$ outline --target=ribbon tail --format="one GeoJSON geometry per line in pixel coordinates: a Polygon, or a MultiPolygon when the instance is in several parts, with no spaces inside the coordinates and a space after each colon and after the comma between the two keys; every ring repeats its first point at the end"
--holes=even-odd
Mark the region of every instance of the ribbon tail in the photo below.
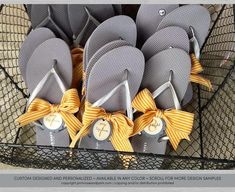
{"type": "Polygon", "coordinates": [[[50,113],[50,110],[46,109],[39,111],[33,111],[27,112],[19,117],[19,118],[16,119],[16,121],[20,123],[21,126],[24,126],[31,123],[36,121],[42,118],[50,113]]]}
{"type": "Polygon", "coordinates": [[[191,74],[190,77],[190,81],[196,83],[200,84],[207,87],[211,92],[212,89],[212,85],[210,81],[210,80],[207,79],[199,75],[193,74],[191,74]]]}
{"type": "Polygon", "coordinates": [[[88,134],[89,133],[89,129],[88,129],[90,125],[86,126],[83,126],[77,134],[72,138],[72,142],[71,142],[69,147],[72,148],[74,148],[79,139],[84,136],[88,134]]]}
{"type": "Polygon", "coordinates": [[[169,138],[169,140],[174,150],[177,150],[177,148],[179,144],[182,139],[190,140],[189,136],[187,135],[189,134],[178,132],[177,132],[171,129],[167,129],[166,132],[166,133],[169,138]]]}
{"type": "Polygon", "coordinates": [[[71,138],[72,139],[74,138],[79,130],[82,126],[82,123],[72,114],[67,113],[63,112],[61,112],[61,117],[62,115],[63,121],[64,121],[68,131],[71,138]]]}
{"type": "Polygon", "coordinates": [[[182,139],[190,140],[189,135],[192,131],[193,126],[194,114],[188,112],[176,110],[171,110],[173,111],[169,111],[165,112],[165,116],[166,115],[164,119],[167,125],[166,132],[166,133],[169,138],[170,142],[175,150],[176,150],[179,144],[182,139]]]}
{"type": "Polygon", "coordinates": [[[111,138],[111,142],[113,146],[116,149],[114,150],[120,151],[133,152],[133,149],[131,144],[128,138],[126,139],[121,138],[123,137],[116,136],[111,138]]]}
{"type": "MultiPolygon", "coordinates": [[[[134,152],[134,151],[130,142],[128,138],[123,138],[118,135],[114,135],[116,136],[111,138],[111,142],[115,150],[120,151],[130,152],[134,152]]],[[[136,158],[132,155],[128,155],[120,154],[120,157],[122,161],[123,165],[126,169],[129,167],[131,162],[136,160],[136,158]]]]}

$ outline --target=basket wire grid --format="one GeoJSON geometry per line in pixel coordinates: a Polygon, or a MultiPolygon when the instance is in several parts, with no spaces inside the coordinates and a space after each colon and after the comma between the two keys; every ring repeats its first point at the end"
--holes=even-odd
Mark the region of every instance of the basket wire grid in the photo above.
{"type": "MultiPolygon", "coordinates": [[[[211,13],[212,23],[211,21],[210,31],[201,51],[201,62],[204,68],[203,75],[211,80],[214,90],[210,92],[206,89],[198,85],[193,85],[194,92],[193,101],[184,109],[186,110],[195,113],[195,118],[193,131],[190,137],[191,141],[182,141],[175,152],[169,145],[165,155],[119,152],[99,150],[77,149],[72,149],[61,147],[39,146],[35,145],[35,128],[31,124],[24,127],[18,127],[14,120],[25,111],[26,101],[29,95],[27,89],[19,71],[18,64],[18,55],[21,44],[31,29],[29,19],[24,5],[1,5],[0,10],[0,162],[16,166],[47,169],[126,169],[128,167],[124,163],[128,163],[129,169],[235,169],[235,121],[234,117],[235,111],[234,95],[235,89],[234,83],[235,75],[234,71],[235,57],[235,17],[234,13],[235,9],[234,5],[205,5],[211,13]],[[129,162],[123,162],[124,155],[133,160],[129,162]]],[[[132,16],[137,14],[138,5],[123,5],[124,14],[132,16]]]]}

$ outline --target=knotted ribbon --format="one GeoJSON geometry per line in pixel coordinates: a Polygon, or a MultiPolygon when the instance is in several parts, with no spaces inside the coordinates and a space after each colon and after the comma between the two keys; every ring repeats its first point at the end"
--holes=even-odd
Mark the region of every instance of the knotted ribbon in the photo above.
{"type": "Polygon", "coordinates": [[[61,116],[68,130],[68,132],[72,140],[74,138],[78,131],[82,126],[81,122],[73,115],[74,113],[78,112],[80,104],[80,102],[78,94],[76,89],[70,89],[65,92],[63,96],[60,104],[50,104],[49,102],[39,98],[34,99],[30,105],[29,106],[27,112],[19,117],[16,121],[20,123],[21,126],[23,126],[38,120],[42,118],[51,113],[59,113],[61,116]]]}
{"type": "Polygon", "coordinates": [[[134,121],[134,128],[133,135],[134,135],[144,130],[144,128],[150,125],[154,117],[158,117],[164,120],[166,124],[166,133],[169,138],[169,140],[175,150],[176,150],[179,143],[182,139],[185,139],[190,140],[189,138],[189,134],[191,133],[193,125],[194,114],[180,110],[173,109],[167,110],[161,110],[157,108],[154,100],[151,94],[148,89],[144,89],[136,96],[132,103],[132,106],[138,111],[144,113],[134,121]]]}
{"type": "Polygon", "coordinates": [[[192,67],[191,71],[190,80],[191,82],[198,83],[207,87],[208,87],[209,90],[212,90],[212,85],[210,81],[210,80],[207,79],[199,75],[203,70],[202,66],[198,59],[196,58],[195,54],[191,54],[191,59],[192,67]]]}
{"type": "Polygon", "coordinates": [[[112,114],[111,113],[107,113],[104,108],[98,107],[93,107],[90,103],[86,101],[85,104],[85,111],[83,115],[83,127],[80,129],[79,133],[75,136],[70,145],[73,148],[77,142],[81,137],[83,137],[89,133],[89,129],[92,124],[95,120],[100,118],[106,120],[111,123],[112,127],[112,134],[110,138],[110,140],[115,150],[120,151],[134,152],[133,151],[133,149],[129,140],[129,138],[132,133],[134,124],[133,123],[130,119],[123,114],[119,112],[116,112],[112,114]]]}

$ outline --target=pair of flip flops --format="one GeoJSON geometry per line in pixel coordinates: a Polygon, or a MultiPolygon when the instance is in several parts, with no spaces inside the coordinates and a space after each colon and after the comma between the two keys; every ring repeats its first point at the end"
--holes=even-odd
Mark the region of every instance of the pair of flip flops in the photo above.
{"type": "MultiPolygon", "coordinates": [[[[142,130],[141,134],[134,136],[132,142],[135,151],[142,152],[164,154],[166,149],[167,140],[169,139],[175,150],[178,144],[175,137],[183,138],[187,138],[187,131],[178,126],[177,131],[175,130],[174,136],[170,133],[165,114],[169,113],[169,109],[176,109],[180,111],[181,105],[186,105],[192,98],[193,93],[190,81],[192,76],[192,61],[199,59],[193,55],[191,59],[189,54],[195,54],[199,58],[200,49],[203,44],[208,32],[210,23],[210,16],[207,9],[199,5],[185,5],[180,7],[176,4],[162,5],[141,5],[137,15],[136,22],[137,25],[139,45],[145,57],[146,65],[141,88],[143,89],[147,88],[153,95],[148,99],[149,103],[154,99],[157,106],[147,104],[147,109],[137,106],[140,112],[145,114],[136,120],[137,127],[142,130]],[[139,121],[146,121],[145,113],[152,111],[156,111],[157,107],[161,109],[161,114],[158,113],[152,121],[150,121],[148,127],[142,127],[147,125],[139,121]],[[154,130],[151,135],[150,129],[154,130]]],[[[188,120],[193,118],[191,115],[183,113],[186,117],[182,119],[186,125],[188,120]]],[[[146,97],[151,94],[144,90],[146,97]]],[[[173,122],[176,117],[172,118],[167,117],[173,122]]]]}
{"type": "Polygon", "coordinates": [[[100,23],[109,18],[115,16],[113,15],[121,14],[121,5],[115,5],[109,4],[105,5],[93,4],[74,4],[66,5],[60,4],[62,5],[52,4],[51,5],[45,4],[37,5],[36,3],[31,5],[27,5],[27,11],[32,24],[33,29],[40,27],[47,27],[53,31],[56,35],[56,36],[61,38],[66,41],[69,45],[74,44],[83,46],[89,37],[92,32],[100,23]]]}
{"type": "MultiPolygon", "coordinates": [[[[77,89],[70,89],[73,81],[73,61],[71,56],[71,52],[67,44],[62,40],[57,38],[51,30],[47,28],[37,28],[30,33],[23,43],[19,55],[19,67],[27,86],[30,94],[27,105],[27,112],[18,119],[22,126],[35,121],[36,127],[36,139],[37,145],[65,146],[69,146],[70,140],[77,132],[81,124],[77,118],[73,115],[79,110],[80,102],[77,89]]],[[[75,53],[73,55],[77,58],[75,53]]]]}
{"type": "Polygon", "coordinates": [[[95,29],[85,45],[84,52],[84,63],[83,61],[85,76],[84,82],[85,96],[85,110],[83,116],[83,127],[79,132],[75,140],[70,144],[73,148],[78,141],[78,148],[104,149],[108,150],[129,151],[133,151],[129,138],[133,131],[133,118],[131,102],[138,92],[142,79],[145,63],[143,54],[139,49],[135,48],[137,35],[136,24],[129,16],[115,16],[105,21],[95,29]]]}

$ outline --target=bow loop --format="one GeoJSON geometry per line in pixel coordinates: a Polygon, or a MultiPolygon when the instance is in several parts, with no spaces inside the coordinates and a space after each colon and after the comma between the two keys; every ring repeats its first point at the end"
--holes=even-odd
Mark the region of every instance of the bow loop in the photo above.
{"type": "Polygon", "coordinates": [[[133,102],[134,102],[134,105],[132,106],[138,110],[141,109],[141,111],[139,112],[147,111],[139,117],[134,121],[134,128],[133,135],[134,135],[142,131],[148,126],[152,123],[154,117],[158,117],[164,120],[166,124],[166,133],[169,138],[170,142],[175,150],[176,150],[179,143],[182,139],[186,139],[189,140],[189,136],[187,136],[191,133],[193,124],[194,115],[191,113],[179,110],[174,109],[168,110],[163,110],[157,109],[156,104],[152,105],[155,103],[153,98],[150,92],[146,89],[144,89],[137,95],[133,102]],[[150,104],[152,104],[151,106],[152,110],[150,112],[150,104]]]}
{"type": "Polygon", "coordinates": [[[51,113],[59,113],[68,129],[69,134],[71,138],[74,138],[77,132],[82,126],[81,122],[72,114],[76,113],[79,110],[80,102],[78,94],[76,89],[70,89],[65,92],[63,96],[60,104],[50,104],[49,102],[42,99],[37,98],[33,100],[31,104],[30,104],[26,113],[19,117],[16,121],[20,123],[21,126],[23,126],[38,120],[42,118],[51,113]]]}
{"type": "Polygon", "coordinates": [[[74,147],[78,140],[89,133],[89,129],[93,122],[97,119],[102,118],[110,122],[112,126],[112,134],[110,139],[113,146],[117,151],[126,151],[133,152],[133,149],[130,143],[129,138],[133,131],[133,127],[134,125],[132,121],[122,113],[118,112],[111,114],[112,113],[107,113],[104,108],[98,107],[93,107],[90,103],[86,101],[85,104],[85,111],[83,115],[83,126],[70,145],[70,147],[74,147]]]}
{"type": "Polygon", "coordinates": [[[147,89],[143,89],[142,91],[138,93],[132,102],[132,104],[133,108],[134,108],[138,111],[143,112],[141,113],[146,113],[148,111],[152,111],[157,109],[156,105],[153,99],[152,98],[150,91],[147,89]],[[144,100],[141,99],[145,98],[144,99],[144,100]]]}

